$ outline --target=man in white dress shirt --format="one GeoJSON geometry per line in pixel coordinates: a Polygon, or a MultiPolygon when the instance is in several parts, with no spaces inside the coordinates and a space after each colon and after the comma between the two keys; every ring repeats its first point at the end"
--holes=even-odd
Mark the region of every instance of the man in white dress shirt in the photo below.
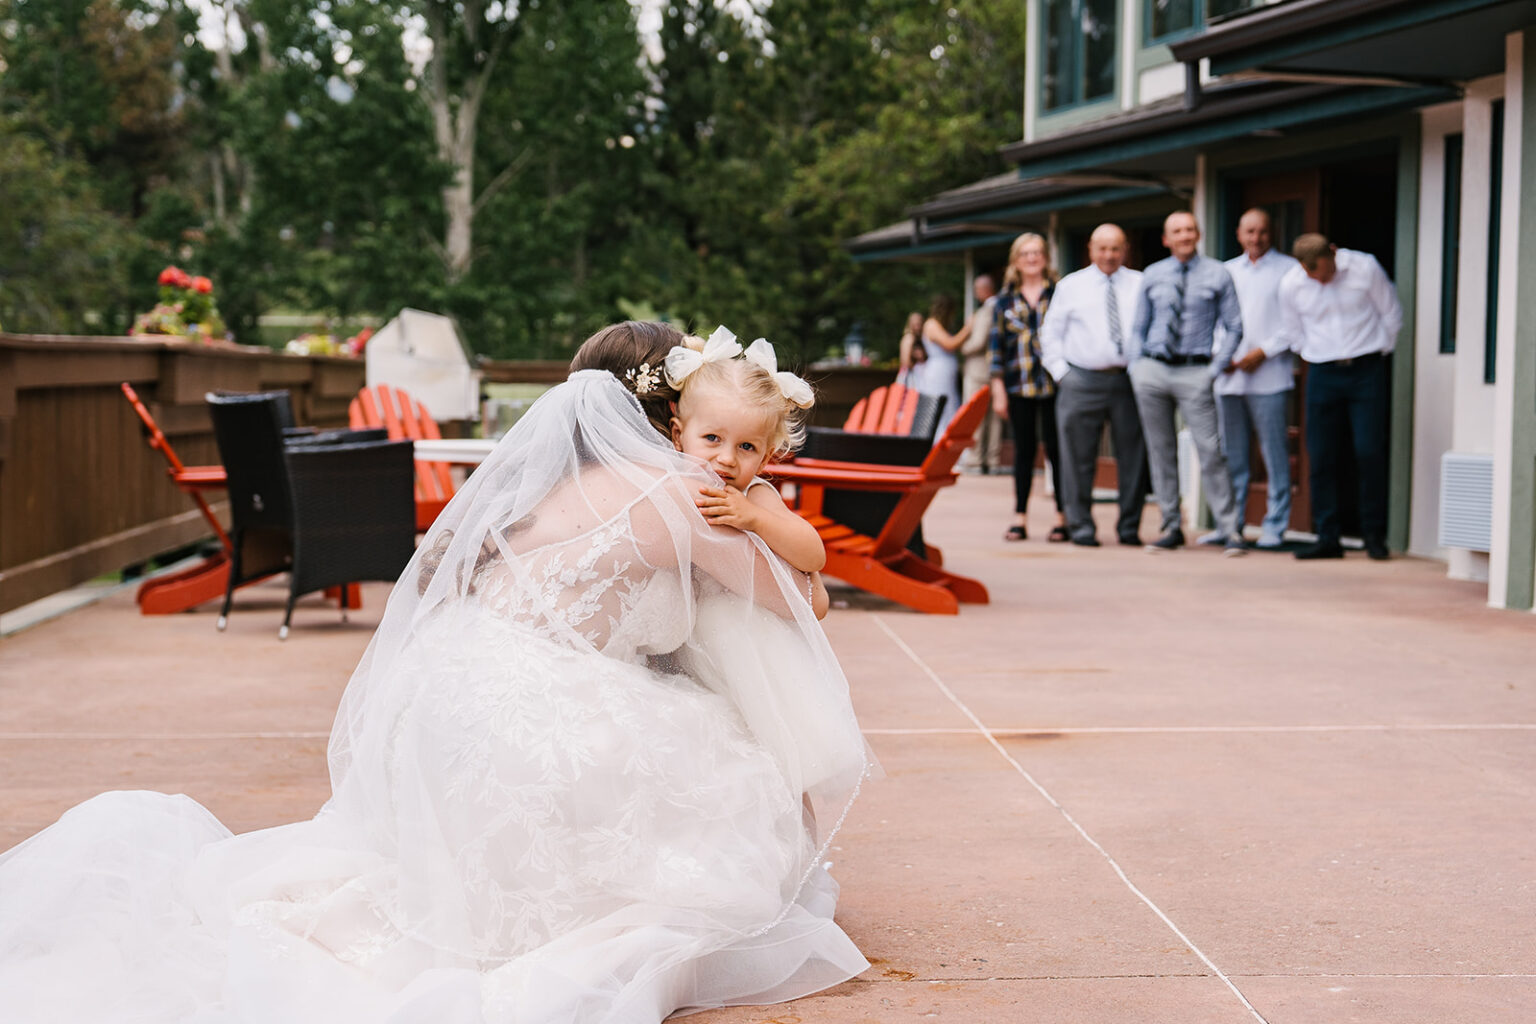
{"type": "Polygon", "coordinates": [[[1109,421],[1117,466],[1119,507],[1117,533],[1120,544],[1140,546],[1139,527],[1148,489],[1146,454],[1135,398],[1126,368],[1131,356],[1131,323],[1140,289],[1141,273],[1124,267],[1126,236],[1116,224],[1102,224],[1091,234],[1089,248],[1090,266],[1066,276],[1057,285],[1041,326],[1042,363],[1058,384],[1056,409],[1062,461],[1063,504],[1072,543],[1082,546],[1099,546],[1091,513],[1093,482],[1104,421],[1109,421]]]}
{"type": "Polygon", "coordinates": [[[1244,253],[1224,263],[1236,287],[1245,332],[1231,370],[1215,379],[1223,451],[1230,473],[1241,519],[1246,506],[1250,478],[1250,438],[1256,437],[1268,479],[1267,505],[1256,547],[1266,551],[1280,548],[1290,519],[1291,489],[1287,410],[1294,383],[1294,363],[1290,351],[1266,359],[1264,348],[1280,332],[1279,283],[1298,261],[1272,248],[1271,221],[1267,212],[1256,207],[1243,213],[1236,233],[1244,253]]]}
{"type": "Polygon", "coordinates": [[[1369,254],[1333,246],[1321,234],[1303,234],[1291,250],[1301,264],[1283,276],[1279,288],[1281,331],[1262,349],[1269,358],[1289,349],[1309,364],[1306,392],[1306,441],[1310,464],[1309,482],[1317,543],[1296,552],[1297,559],[1340,558],[1338,438],[1350,436],[1359,473],[1361,534],[1368,555],[1378,560],[1390,557],[1386,546],[1389,374],[1387,360],[1402,324],[1402,310],[1394,287],[1377,260],[1369,254]]]}
{"type": "MultiPolygon", "coordinates": [[[[972,328],[959,350],[962,361],[962,401],[979,390],[990,388],[991,358],[989,339],[993,324],[993,312],[996,300],[996,285],[991,275],[981,274],[973,281],[973,293],[978,304],[971,320],[972,328]]],[[[961,467],[986,474],[1000,467],[999,454],[1002,422],[989,405],[986,416],[977,431],[975,444],[962,453],[961,467]]]]}

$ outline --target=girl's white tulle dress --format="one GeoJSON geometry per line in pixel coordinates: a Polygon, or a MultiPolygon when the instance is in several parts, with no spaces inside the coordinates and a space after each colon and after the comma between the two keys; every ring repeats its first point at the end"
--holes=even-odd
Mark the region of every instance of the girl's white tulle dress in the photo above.
{"type": "Polygon", "coordinates": [[[839,670],[794,574],[754,537],[704,524],[691,499],[705,472],[664,444],[615,377],[586,370],[541,399],[451,503],[391,596],[380,626],[345,693],[329,745],[333,795],[313,820],[235,836],[189,797],[143,792],[109,792],[71,809],[55,824],[0,857],[0,1021],[432,1024],[658,1021],[677,1010],[791,999],[845,980],[869,966],[833,918],[837,889],[820,858],[870,765],[839,670]]]}

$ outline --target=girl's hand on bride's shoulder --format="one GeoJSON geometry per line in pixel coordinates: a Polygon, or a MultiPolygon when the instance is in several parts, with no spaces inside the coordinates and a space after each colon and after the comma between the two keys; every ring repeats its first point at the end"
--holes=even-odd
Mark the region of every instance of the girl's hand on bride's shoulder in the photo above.
{"type": "Polygon", "coordinates": [[[758,518],[758,509],[742,492],[728,485],[721,487],[700,487],[695,503],[706,520],[712,525],[727,526],[749,532],[756,529],[758,518]]]}

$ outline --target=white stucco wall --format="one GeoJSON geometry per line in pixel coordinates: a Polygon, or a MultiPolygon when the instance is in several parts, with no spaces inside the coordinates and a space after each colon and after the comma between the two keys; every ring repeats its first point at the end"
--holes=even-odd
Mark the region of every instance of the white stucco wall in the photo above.
{"type": "Polygon", "coordinates": [[[1442,304],[1442,249],[1444,230],[1445,135],[1463,131],[1463,104],[1453,103],[1427,109],[1422,113],[1421,162],[1418,221],[1418,269],[1415,348],[1415,369],[1409,553],[1444,560],[1450,556],[1448,550],[1439,546],[1440,457],[1453,446],[1456,378],[1454,355],[1439,353],[1442,304]]]}
{"type": "Polygon", "coordinates": [[[1161,65],[1142,71],[1139,77],[1138,93],[1140,102],[1144,104],[1183,92],[1185,79],[1184,64],[1177,62],[1161,65]]]}
{"type": "MultiPolygon", "coordinates": [[[[1464,132],[1460,262],[1457,315],[1452,449],[1461,452],[1490,454],[1494,452],[1495,417],[1494,386],[1484,382],[1484,339],[1487,293],[1491,168],[1491,101],[1504,95],[1504,75],[1470,82],[1465,95],[1463,127],[1464,132]]],[[[1489,555],[1452,549],[1449,556],[1449,574],[1454,578],[1487,579],[1489,571],[1489,555]]],[[[1516,238],[1511,230],[1501,236],[1506,245],[1516,238]]]]}

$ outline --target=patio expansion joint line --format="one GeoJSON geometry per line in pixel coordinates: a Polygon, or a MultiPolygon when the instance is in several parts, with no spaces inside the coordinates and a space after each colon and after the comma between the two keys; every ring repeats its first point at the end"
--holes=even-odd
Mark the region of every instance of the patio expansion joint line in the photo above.
{"type": "Polygon", "coordinates": [[[875,623],[890,639],[936,686],[945,697],[974,725],[975,729],[1018,774],[1100,855],[1131,893],[1153,912],[1165,925],[1232,993],[1260,1024],[1270,1024],[1232,981],[1173,921],[1154,901],[1133,883],[1116,859],[1098,842],[1087,831],[1047,789],[1006,750],[991,731],[942,679],[884,620],[881,615],[872,615],[875,623]]]}

